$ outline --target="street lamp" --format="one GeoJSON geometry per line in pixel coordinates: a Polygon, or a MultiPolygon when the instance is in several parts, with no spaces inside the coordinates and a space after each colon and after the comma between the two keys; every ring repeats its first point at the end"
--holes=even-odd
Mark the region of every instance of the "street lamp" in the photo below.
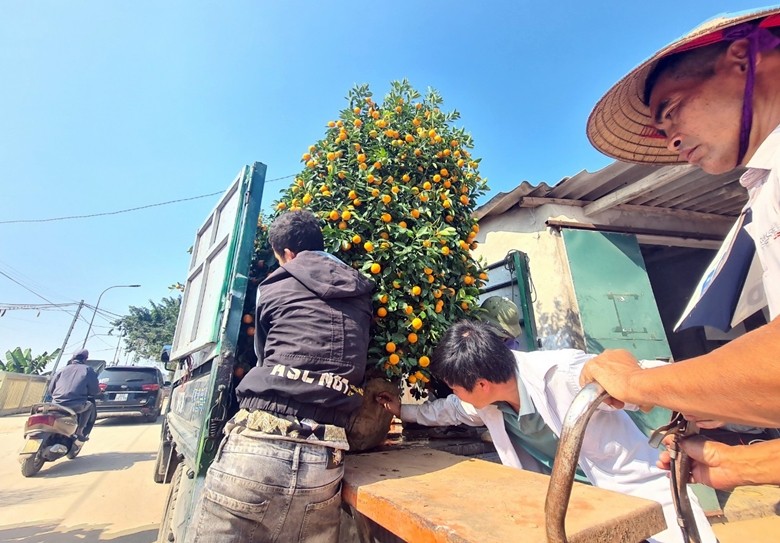
{"type": "Polygon", "coordinates": [[[82,349],[85,348],[98,308],[103,294],[109,290],[115,288],[136,288],[142,286],[138,284],[134,284],[132,285],[117,285],[111,286],[105,289],[99,296],[98,300],[94,309],[93,315],[91,320],[83,342],[82,349]]]}

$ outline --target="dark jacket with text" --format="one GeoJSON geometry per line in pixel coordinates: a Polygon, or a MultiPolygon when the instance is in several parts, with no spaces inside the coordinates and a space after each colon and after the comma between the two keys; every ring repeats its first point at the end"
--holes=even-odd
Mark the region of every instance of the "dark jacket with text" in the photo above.
{"type": "Polygon", "coordinates": [[[350,414],[361,405],[372,309],[370,295],[374,287],[372,282],[330,254],[317,251],[301,251],[296,257],[273,272],[259,285],[257,295],[255,348],[258,355],[258,365],[250,370],[236,390],[243,408],[259,409],[277,414],[312,419],[320,423],[345,426],[350,414]]]}

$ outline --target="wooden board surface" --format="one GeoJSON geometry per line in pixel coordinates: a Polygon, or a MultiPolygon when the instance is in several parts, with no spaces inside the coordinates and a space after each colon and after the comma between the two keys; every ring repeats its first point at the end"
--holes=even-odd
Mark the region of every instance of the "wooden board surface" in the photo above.
{"type": "MultiPolygon", "coordinates": [[[[485,543],[517,541],[546,543],[544,507],[549,477],[476,459],[472,459],[426,448],[347,455],[343,488],[343,499],[361,513],[407,542],[414,543],[450,542],[455,543],[485,543]]],[[[654,502],[575,483],[567,516],[567,533],[571,543],[637,542],[664,529],[665,524],[660,505],[654,502]]]]}

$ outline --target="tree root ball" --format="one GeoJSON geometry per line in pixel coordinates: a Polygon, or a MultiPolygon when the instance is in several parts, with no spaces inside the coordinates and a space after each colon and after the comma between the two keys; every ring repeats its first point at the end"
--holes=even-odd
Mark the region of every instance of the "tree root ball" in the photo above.
{"type": "Polygon", "coordinates": [[[347,436],[350,447],[350,452],[360,452],[376,447],[384,441],[389,431],[393,415],[375,400],[378,393],[387,392],[395,395],[399,395],[399,385],[382,378],[371,378],[365,386],[362,404],[358,410],[353,414],[347,427],[347,436]]]}

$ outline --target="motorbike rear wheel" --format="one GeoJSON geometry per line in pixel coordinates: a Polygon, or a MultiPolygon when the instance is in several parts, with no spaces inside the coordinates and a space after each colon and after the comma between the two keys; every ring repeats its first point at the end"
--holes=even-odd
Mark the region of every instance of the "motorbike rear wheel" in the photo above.
{"type": "Polygon", "coordinates": [[[29,455],[21,464],[21,472],[24,477],[31,477],[37,474],[43,466],[45,461],[39,452],[38,453],[29,455]]]}

